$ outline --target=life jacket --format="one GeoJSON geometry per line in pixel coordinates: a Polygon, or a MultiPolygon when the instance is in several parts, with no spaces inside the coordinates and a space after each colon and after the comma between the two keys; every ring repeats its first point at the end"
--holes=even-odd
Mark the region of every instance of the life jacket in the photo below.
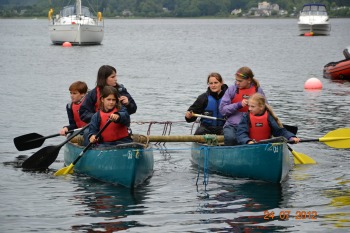
{"type": "MultiPolygon", "coordinates": [[[[103,142],[111,142],[116,141],[123,138],[127,137],[129,135],[128,133],[128,129],[126,126],[119,123],[116,123],[112,122],[112,123],[108,125],[106,129],[101,134],[103,142]]],[[[100,115],[100,129],[104,128],[103,127],[107,122],[111,114],[114,113],[118,112],[117,108],[114,108],[113,110],[107,113],[103,112],[104,111],[99,111],[100,115]]]]}
{"type": "Polygon", "coordinates": [[[71,108],[73,113],[73,117],[76,124],[78,128],[84,127],[84,126],[88,124],[86,123],[80,119],[79,112],[81,106],[85,99],[86,94],[81,101],[78,102],[80,103],[71,103],[71,108]]]}
{"type": "Polygon", "coordinates": [[[101,91],[99,87],[97,85],[96,90],[96,98],[95,109],[96,113],[99,109],[99,104],[100,100],[99,102],[101,94],[100,91],[101,93],[101,91]]]}
{"type": "MultiPolygon", "coordinates": [[[[204,115],[211,116],[218,118],[223,118],[223,115],[220,113],[219,108],[220,103],[222,98],[218,99],[218,100],[213,97],[214,96],[208,95],[208,102],[207,106],[204,110],[204,115]]],[[[201,118],[201,123],[207,126],[223,126],[225,122],[221,120],[213,120],[205,118],[201,118]]]]}
{"type": "MultiPolygon", "coordinates": [[[[237,89],[236,93],[234,97],[231,101],[231,103],[235,103],[242,102],[243,99],[249,99],[250,96],[257,92],[257,87],[255,86],[251,86],[250,88],[244,89],[237,89]]],[[[238,110],[240,112],[248,112],[248,106],[245,106],[238,110]]]]}
{"type": "Polygon", "coordinates": [[[262,140],[269,139],[271,136],[271,128],[268,122],[268,111],[264,111],[266,112],[264,114],[260,116],[256,116],[250,113],[249,114],[249,136],[252,140],[253,139],[258,142],[262,140]]]}

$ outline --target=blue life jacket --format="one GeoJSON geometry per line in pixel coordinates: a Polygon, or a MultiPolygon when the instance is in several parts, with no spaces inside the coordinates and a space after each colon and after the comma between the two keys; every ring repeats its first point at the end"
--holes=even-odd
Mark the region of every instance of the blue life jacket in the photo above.
{"type": "MultiPolygon", "coordinates": [[[[213,96],[209,95],[208,96],[208,102],[207,106],[204,111],[204,115],[210,116],[223,119],[223,115],[219,112],[219,106],[221,101],[221,97],[219,100],[216,100],[213,96]]],[[[203,125],[210,126],[223,126],[225,122],[226,121],[220,120],[213,120],[205,118],[201,118],[201,122],[203,125]]]]}

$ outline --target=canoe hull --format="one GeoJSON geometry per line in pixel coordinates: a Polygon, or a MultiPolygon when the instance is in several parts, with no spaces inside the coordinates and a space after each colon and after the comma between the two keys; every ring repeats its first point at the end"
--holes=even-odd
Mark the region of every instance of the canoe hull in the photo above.
{"type": "MultiPolygon", "coordinates": [[[[113,147],[103,148],[93,148],[85,152],[79,161],[74,165],[74,172],[86,175],[99,180],[110,183],[124,186],[128,188],[133,188],[139,186],[152,176],[154,163],[153,150],[145,148],[143,144],[135,143],[128,143],[113,147]]],[[[66,143],[64,150],[64,161],[66,166],[72,163],[85,148],[71,143],[66,143]]]]}
{"type": "Polygon", "coordinates": [[[193,143],[192,146],[191,160],[193,164],[198,165],[202,168],[206,166],[209,171],[232,177],[248,178],[257,180],[261,180],[275,183],[279,183],[285,180],[293,164],[293,161],[289,154],[289,153],[286,143],[278,143],[260,144],[236,146],[207,146],[197,143],[193,143]]]}

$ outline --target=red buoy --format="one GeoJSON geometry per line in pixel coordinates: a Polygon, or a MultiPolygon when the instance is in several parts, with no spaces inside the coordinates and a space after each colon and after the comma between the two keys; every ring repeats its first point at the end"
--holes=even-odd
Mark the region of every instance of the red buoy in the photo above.
{"type": "Polygon", "coordinates": [[[72,47],[72,44],[69,42],[65,42],[61,45],[64,47],[72,47]]]}
{"type": "Polygon", "coordinates": [[[311,78],[307,80],[304,85],[304,89],[314,89],[318,90],[322,89],[322,84],[320,80],[316,78],[311,78]]]}
{"type": "Polygon", "coordinates": [[[313,36],[314,34],[314,32],[308,32],[304,33],[304,36],[313,36]]]}

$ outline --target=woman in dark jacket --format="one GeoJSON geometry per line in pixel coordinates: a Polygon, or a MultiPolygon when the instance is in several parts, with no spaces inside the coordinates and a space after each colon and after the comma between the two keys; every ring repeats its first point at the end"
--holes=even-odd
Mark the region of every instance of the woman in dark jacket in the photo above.
{"type": "Polygon", "coordinates": [[[98,105],[101,92],[105,86],[111,86],[115,87],[118,91],[119,95],[119,101],[126,107],[127,111],[130,115],[136,112],[137,106],[134,100],[128,92],[126,88],[121,84],[117,83],[117,72],[115,68],[111,66],[107,65],[102,65],[99,69],[97,76],[96,87],[90,91],[88,93],[83,104],[82,104],[80,108],[79,113],[81,120],[87,123],[90,123],[92,115],[99,109],[98,105]]]}
{"type": "Polygon", "coordinates": [[[212,73],[208,75],[207,81],[208,87],[206,92],[198,96],[195,102],[190,106],[185,115],[185,120],[188,122],[193,122],[198,118],[193,114],[199,114],[207,116],[211,118],[211,119],[203,117],[200,120],[200,126],[196,130],[195,135],[212,134],[223,135],[223,126],[225,122],[223,119],[223,117],[219,111],[219,107],[222,97],[227,89],[228,87],[223,81],[222,76],[218,73],[212,73]]]}

